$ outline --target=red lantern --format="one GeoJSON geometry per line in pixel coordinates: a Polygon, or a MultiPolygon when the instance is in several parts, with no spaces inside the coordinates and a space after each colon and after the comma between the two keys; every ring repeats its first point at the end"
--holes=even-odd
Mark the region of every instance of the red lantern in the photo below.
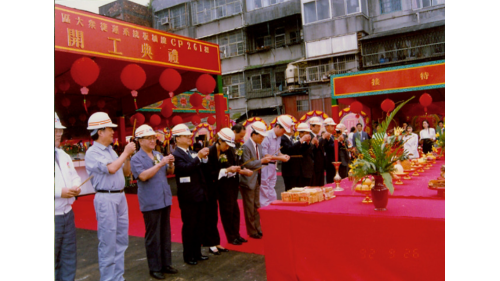
{"type": "Polygon", "coordinates": [[[190,97],[189,100],[191,104],[196,110],[197,114],[199,113],[199,107],[201,107],[203,98],[197,93],[193,93],[190,97]]]}
{"type": "Polygon", "coordinates": [[[199,115],[195,115],[191,118],[191,122],[195,125],[197,125],[201,123],[201,117],[200,119],[199,115]]]}
{"type": "Polygon", "coordinates": [[[162,88],[169,92],[169,97],[173,97],[174,93],[173,93],[180,85],[182,81],[182,77],[181,76],[176,70],[172,69],[165,69],[162,73],[159,79],[160,84],[162,88]]]}
{"type": "Polygon", "coordinates": [[[204,95],[208,95],[210,94],[214,91],[216,84],[216,83],[214,79],[211,75],[207,74],[203,74],[197,79],[196,84],[196,89],[204,95]]]}
{"type": "Polygon", "coordinates": [[[74,117],[70,117],[69,120],[70,124],[73,126],[75,124],[76,120],[74,117]]]}
{"type": "Polygon", "coordinates": [[[424,95],[423,93],[419,99],[420,104],[425,107],[424,108],[424,109],[427,114],[427,106],[431,105],[432,103],[432,98],[428,93],[424,93],[424,95]]]}
{"type": "Polygon", "coordinates": [[[82,86],[81,91],[82,95],[84,95],[84,107],[87,112],[87,108],[85,96],[87,95],[89,90],[87,87],[88,86],[95,82],[95,81],[99,75],[100,70],[98,65],[91,59],[86,57],[82,57],[74,62],[71,67],[71,75],[73,79],[78,85],[82,86]]]}
{"type": "Polygon", "coordinates": [[[387,115],[389,115],[389,112],[393,110],[395,108],[395,104],[393,100],[386,98],[381,104],[381,109],[386,112],[387,112],[387,115]]]}
{"type": "Polygon", "coordinates": [[[65,97],[65,98],[62,99],[61,102],[63,106],[67,108],[71,103],[69,99],[65,97]]]}
{"type": "Polygon", "coordinates": [[[138,113],[134,114],[130,119],[132,125],[134,123],[134,119],[137,120],[136,123],[136,128],[141,125],[145,122],[145,117],[141,113],[138,113]]]}
{"type": "Polygon", "coordinates": [[[100,99],[102,100],[98,100],[97,105],[101,110],[105,105],[106,104],[104,100],[100,99]]]}
{"type": "Polygon", "coordinates": [[[70,83],[65,79],[63,79],[59,84],[58,86],[60,90],[64,93],[70,88],[70,83]]]}
{"type": "Polygon", "coordinates": [[[175,127],[177,125],[183,123],[183,121],[182,117],[181,117],[177,115],[178,116],[174,116],[172,119],[172,122],[175,127]]]}
{"type": "Polygon", "coordinates": [[[161,117],[159,115],[155,114],[153,114],[150,118],[150,125],[153,127],[158,126],[161,122],[161,117]]]}
{"type": "Polygon", "coordinates": [[[164,105],[161,110],[161,114],[166,118],[169,118],[173,113],[173,111],[171,107],[167,106],[164,105]]]}
{"type": "Polygon", "coordinates": [[[355,114],[361,113],[362,109],[362,105],[359,101],[355,101],[350,104],[350,109],[352,113],[357,113],[355,114]]]}
{"type": "Polygon", "coordinates": [[[86,115],[82,113],[82,114],[79,115],[79,120],[83,122],[87,119],[86,115]]]}
{"type": "Polygon", "coordinates": [[[210,116],[207,118],[207,122],[211,125],[214,125],[216,121],[216,118],[212,116],[210,116]]]}
{"type": "Polygon", "coordinates": [[[146,74],[144,70],[140,66],[136,64],[128,64],[122,71],[120,77],[122,83],[130,90],[132,95],[134,98],[134,103],[137,111],[136,96],[137,98],[137,90],[143,86],[146,80],[146,74]]]}

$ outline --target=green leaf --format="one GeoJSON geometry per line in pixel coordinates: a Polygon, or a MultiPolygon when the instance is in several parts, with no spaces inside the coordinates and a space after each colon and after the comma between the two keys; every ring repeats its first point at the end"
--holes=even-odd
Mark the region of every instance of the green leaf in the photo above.
{"type": "Polygon", "coordinates": [[[394,188],[392,182],[392,177],[390,173],[386,172],[382,173],[381,174],[382,178],[383,176],[384,182],[384,183],[389,190],[391,195],[393,194],[394,190],[394,188]]]}

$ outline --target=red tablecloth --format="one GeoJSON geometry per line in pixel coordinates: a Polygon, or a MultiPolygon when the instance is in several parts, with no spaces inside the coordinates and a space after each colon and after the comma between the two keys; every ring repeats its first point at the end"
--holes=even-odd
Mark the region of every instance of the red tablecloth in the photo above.
{"type": "Polygon", "coordinates": [[[340,196],[331,200],[304,207],[270,205],[259,210],[262,224],[266,266],[268,280],[388,280],[444,280],[445,274],[445,200],[390,198],[386,212],[375,212],[372,204],[363,204],[359,197],[340,196]]]}
{"type": "MultiPolygon", "coordinates": [[[[417,176],[409,176],[413,179],[408,180],[402,179],[404,185],[400,185],[392,184],[395,188],[394,194],[389,197],[404,198],[416,198],[439,199],[444,199],[443,197],[439,197],[436,190],[430,190],[428,187],[428,181],[433,180],[439,178],[441,166],[445,164],[445,161],[440,161],[438,160],[429,170],[425,170],[417,176]]],[[[364,195],[351,189],[353,183],[346,178],[341,181],[341,186],[345,191],[335,192],[335,196],[360,196],[364,197],[364,195]]],[[[335,184],[328,184],[324,186],[330,186],[335,187],[335,184]]],[[[396,181],[395,179],[393,183],[396,181]]]]}

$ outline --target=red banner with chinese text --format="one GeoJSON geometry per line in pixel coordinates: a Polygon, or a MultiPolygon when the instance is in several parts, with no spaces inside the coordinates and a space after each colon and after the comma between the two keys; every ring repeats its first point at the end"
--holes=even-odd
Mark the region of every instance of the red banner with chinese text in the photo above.
{"type": "Polygon", "coordinates": [[[55,5],[55,50],[76,53],[84,55],[131,61],[131,62],[151,64],[206,73],[221,74],[220,58],[218,45],[145,27],[74,9],[59,5],[55,5]]]}
{"type": "Polygon", "coordinates": [[[431,65],[383,71],[349,76],[337,77],[333,78],[334,96],[358,94],[369,92],[386,91],[437,85],[445,84],[445,63],[440,63],[442,64],[431,65]]]}

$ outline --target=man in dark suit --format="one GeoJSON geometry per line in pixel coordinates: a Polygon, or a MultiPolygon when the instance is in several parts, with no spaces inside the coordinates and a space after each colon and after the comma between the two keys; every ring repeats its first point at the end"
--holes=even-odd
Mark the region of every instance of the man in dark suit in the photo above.
{"type": "Polygon", "coordinates": [[[341,164],[339,168],[339,175],[342,179],[348,177],[348,165],[350,164],[350,160],[347,142],[347,136],[344,132],[346,131],[346,128],[344,124],[341,123],[336,126],[335,138],[338,140],[338,146],[339,154],[338,159],[341,164]]]}
{"type": "Polygon", "coordinates": [[[322,124],[322,120],[318,117],[312,117],[309,121],[310,128],[311,132],[311,138],[312,138],[311,142],[314,146],[313,151],[314,169],[314,173],[311,185],[314,186],[324,186],[324,174],[325,160],[324,162],[325,153],[324,146],[326,141],[322,138],[320,133],[322,124]]]}
{"type": "MultiPolygon", "coordinates": [[[[289,155],[302,156],[301,158],[291,157],[289,161],[282,163],[282,176],[284,180],[285,188],[285,192],[295,187],[299,187],[300,180],[301,176],[301,163],[303,160],[302,151],[310,146],[304,142],[310,141],[310,134],[303,134],[300,139],[295,139],[293,136],[295,132],[293,125],[292,127],[292,131],[281,136],[281,147],[282,145],[281,153],[289,155]]],[[[310,164],[313,165],[312,161],[310,164]]]]}
{"type": "Polygon", "coordinates": [[[361,123],[359,123],[356,126],[356,130],[358,131],[354,134],[353,139],[353,147],[356,147],[356,139],[359,139],[361,143],[362,142],[368,139],[369,139],[369,137],[367,133],[363,131],[363,127],[361,123]]]}
{"type": "Polygon", "coordinates": [[[198,260],[205,260],[209,257],[201,255],[201,249],[203,230],[203,226],[205,205],[207,201],[207,186],[205,181],[203,167],[207,162],[206,158],[209,152],[209,148],[203,148],[197,153],[188,149],[192,142],[191,138],[192,134],[187,126],[183,124],[179,124],[172,129],[172,133],[177,147],[172,154],[175,156],[175,175],[177,187],[177,193],[183,226],[182,227],[183,255],[185,262],[191,265],[196,265],[198,260]]]}
{"type": "Polygon", "coordinates": [[[311,186],[312,179],[314,174],[314,167],[313,152],[314,146],[311,142],[311,134],[310,136],[311,131],[307,123],[302,123],[297,126],[297,131],[299,132],[299,136],[300,140],[299,141],[301,144],[300,153],[302,156],[299,169],[300,170],[298,184],[299,187],[311,186]]]}
{"type": "MultiPolygon", "coordinates": [[[[252,238],[259,239],[262,237],[262,232],[260,224],[260,216],[257,210],[260,208],[260,191],[261,175],[260,170],[255,172],[250,176],[240,175],[240,191],[242,195],[246,227],[248,235],[252,238]]],[[[265,125],[262,122],[258,121],[251,125],[252,132],[250,138],[242,145],[243,152],[240,165],[251,159],[255,159],[243,165],[245,169],[255,170],[259,168],[264,164],[269,163],[272,159],[270,155],[263,155],[261,144],[267,134],[265,125]]]]}
{"type": "Polygon", "coordinates": [[[335,166],[332,164],[335,160],[334,139],[333,134],[335,134],[335,130],[336,124],[332,118],[327,118],[324,122],[325,127],[326,131],[323,136],[325,140],[325,159],[326,181],[327,184],[334,182],[334,177],[336,173],[335,166]]]}

